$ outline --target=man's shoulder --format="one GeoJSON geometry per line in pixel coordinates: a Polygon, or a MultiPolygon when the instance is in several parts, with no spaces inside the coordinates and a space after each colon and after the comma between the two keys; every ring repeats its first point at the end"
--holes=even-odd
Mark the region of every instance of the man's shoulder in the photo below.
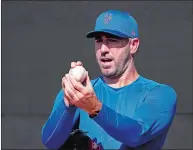
{"type": "Polygon", "coordinates": [[[160,83],[154,80],[147,78],[143,76],[140,76],[140,81],[139,79],[138,85],[142,87],[144,89],[148,90],[149,91],[157,86],[161,85],[160,84],[160,83]]]}
{"type": "Polygon", "coordinates": [[[172,108],[176,107],[177,101],[177,94],[173,87],[167,84],[158,82],[154,80],[146,79],[148,78],[143,78],[144,81],[142,82],[146,83],[146,87],[144,87],[144,89],[146,92],[144,100],[149,102],[153,104],[156,103],[157,106],[161,106],[167,108],[172,108]]]}
{"type": "Polygon", "coordinates": [[[157,81],[146,78],[143,77],[143,80],[145,81],[143,81],[147,87],[148,89],[149,87],[149,93],[154,93],[159,94],[159,93],[163,95],[172,96],[176,97],[177,95],[177,94],[174,88],[170,85],[165,83],[161,83],[157,81]]]}
{"type": "Polygon", "coordinates": [[[155,80],[149,79],[144,77],[140,77],[142,78],[141,83],[141,84],[147,88],[148,90],[149,88],[149,91],[157,89],[157,90],[168,91],[173,92],[171,93],[176,93],[174,89],[171,85],[164,83],[159,82],[155,80]]]}

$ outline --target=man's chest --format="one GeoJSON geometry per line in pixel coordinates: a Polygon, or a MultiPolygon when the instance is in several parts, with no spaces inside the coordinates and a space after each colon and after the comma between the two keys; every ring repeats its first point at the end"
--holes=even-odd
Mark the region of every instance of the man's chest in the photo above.
{"type": "Polygon", "coordinates": [[[116,112],[122,115],[129,116],[127,117],[132,117],[135,111],[135,110],[140,102],[142,102],[145,97],[146,93],[143,89],[136,88],[132,88],[130,89],[119,91],[113,91],[105,89],[95,89],[95,92],[98,99],[100,101],[105,105],[112,109],[116,112]]]}

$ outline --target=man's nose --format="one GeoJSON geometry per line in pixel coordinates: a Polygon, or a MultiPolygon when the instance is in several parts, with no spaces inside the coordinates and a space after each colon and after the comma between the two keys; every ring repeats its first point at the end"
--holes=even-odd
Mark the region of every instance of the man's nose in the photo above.
{"type": "Polygon", "coordinates": [[[109,49],[107,45],[106,44],[102,44],[101,47],[101,53],[108,53],[109,51],[109,49]]]}

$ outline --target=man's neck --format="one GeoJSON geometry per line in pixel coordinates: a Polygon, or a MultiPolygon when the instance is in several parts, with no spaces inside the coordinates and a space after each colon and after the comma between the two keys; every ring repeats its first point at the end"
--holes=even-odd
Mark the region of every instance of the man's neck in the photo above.
{"type": "Polygon", "coordinates": [[[139,76],[139,75],[136,69],[133,61],[132,61],[125,72],[120,76],[121,77],[110,79],[112,78],[108,78],[104,76],[103,77],[104,81],[110,86],[114,88],[120,88],[124,86],[128,85],[135,81],[139,76]]]}

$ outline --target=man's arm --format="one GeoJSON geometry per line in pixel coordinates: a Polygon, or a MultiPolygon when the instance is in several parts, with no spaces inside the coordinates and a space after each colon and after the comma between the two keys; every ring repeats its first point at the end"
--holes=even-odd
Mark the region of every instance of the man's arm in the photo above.
{"type": "Polygon", "coordinates": [[[79,112],[77,108],[75,107],[66,107],[64,101],[64,94],[63,90],[61,90],[56,97],[52,111],[48,119],[44,125],[42,129],[41,136],[42,134],[42,143],[49,149],[57,149],[61,147],[62,145],[67,139],[79,115],[79,112]]]}
{"type": "Polygon", "coordinates": [[[113,110],[103,104],[101,109],[97,116],[93,118],[107,133],[117,140],[131,147],[136,147],[151,140],[155,137],[161,133],[170,126],[176,111],[176,100],[177,96],[174,90],[168,86],[164,85],[160,85],[155,88],[151,90],[144,100],[135,111],[134,117],[131,118],[117,113],[113,110]]]}

